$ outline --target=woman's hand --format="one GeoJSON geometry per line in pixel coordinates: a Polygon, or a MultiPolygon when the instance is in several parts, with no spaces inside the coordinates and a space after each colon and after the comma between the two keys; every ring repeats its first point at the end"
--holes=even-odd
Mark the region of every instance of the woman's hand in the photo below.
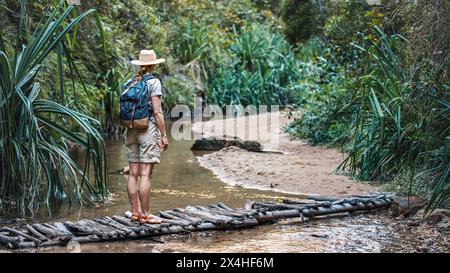
{"type": "Polygon", "coordinates": [[[167,135],[165,135],[161,137],[161,141],[160,146],[163,151],[164,151],[168,148],[169,142],[168,143],[167,135]]]}

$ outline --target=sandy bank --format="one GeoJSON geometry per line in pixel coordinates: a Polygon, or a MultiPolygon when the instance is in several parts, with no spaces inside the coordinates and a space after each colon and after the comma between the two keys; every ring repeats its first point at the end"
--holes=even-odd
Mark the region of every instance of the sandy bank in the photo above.
{"type": "Polygon", "coordinates": [[[245,140],[256,140],[263,144],[264,149],[277,150],[281,153],[261,153],[251,152],[235,147],[230,147],[198,157],[199,163],[204,167],[209,169],[223,181],[231,185],[240,185],[244,187],[298,194],[314,194],[336,196],[367,193],[377,191],[376,187],[353,180],[346,176],[334,174],[334,171],[345,156],[338,150],[308,145],[305,141],[297,140],[291,140],[289,136],[282,132],[282,128],[291,121],[285,113],[281,112],[267,120],[278,121],[280,126],[271,131],[256,136],[248,134],[249,126],[243,126],[239,123],[245,118],[238,118],[233,122],[222,123],[215,120],[193,125],[193,131],[198,133],[203,129],[203,136],[208,137],[213,136],[218,137],[222,136],[223,132],[218,133],[214,132],[219,122],[221,126],[235,126],[235,134],[245,140]],[[277,143],[272,142],[275,137],[279,137],[277,143]]]}

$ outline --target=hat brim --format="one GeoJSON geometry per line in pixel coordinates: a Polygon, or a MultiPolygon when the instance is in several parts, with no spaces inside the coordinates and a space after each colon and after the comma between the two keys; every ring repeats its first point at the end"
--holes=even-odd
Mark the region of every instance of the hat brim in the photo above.
{"type": "Polygon", "coordinates": [[[136,65],[142,66],[145,65],[152,65],[159,64],[165,62],[165,59],[161,58],[162,59],[157,59],[153,61],[149,61],[133,60],[132,59],[131,64],[136,65]]]}

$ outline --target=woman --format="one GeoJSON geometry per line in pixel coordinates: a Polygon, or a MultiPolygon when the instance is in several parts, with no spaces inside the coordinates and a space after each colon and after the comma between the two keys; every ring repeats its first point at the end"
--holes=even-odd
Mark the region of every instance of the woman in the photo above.
{"type": "MultiPolygon", "coordinates": [[[[150,197],[152,173],[155,165],[160,163],[160,153],[168,148],[168,143],[163,114],[161,106],[161,95],[162,97],[161,82],[156,78],[150,78],[147,82],[150,100],[150,107],[151,115],[149,121],[149,125],[147,129],[126,128],[125,139],[127,153],[129,164],[128,189],[128,194],[132,209],[132,221],[137,221],[144,223],[156,224],[161,222],[155,216],[150,213],[150,197]]],[[[152,74],[157,64],[164,62],[166,60],[156,58],[156,53],[152,50],[142,50],[139,56],[139,60],[132,60],[132,64],[140,66],[137,76],[129,80],[129,83],[135,79],[139,80],[148,74],[152,74]]]]}

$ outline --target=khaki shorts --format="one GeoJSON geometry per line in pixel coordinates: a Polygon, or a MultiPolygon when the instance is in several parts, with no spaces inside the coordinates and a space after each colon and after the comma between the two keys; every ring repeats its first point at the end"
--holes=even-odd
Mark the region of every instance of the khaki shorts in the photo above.
{"type": "Polygon", "coordinates": [[[138,163],[160,163],[160,157],[161,151],[160,146],[161,138],[159,130],[155,124],[150,121],[148,129],[142,129],[140,130],[136,129],[128,128],[125,133],[125,141],[128,159],[129,162],[138,163]]]}

